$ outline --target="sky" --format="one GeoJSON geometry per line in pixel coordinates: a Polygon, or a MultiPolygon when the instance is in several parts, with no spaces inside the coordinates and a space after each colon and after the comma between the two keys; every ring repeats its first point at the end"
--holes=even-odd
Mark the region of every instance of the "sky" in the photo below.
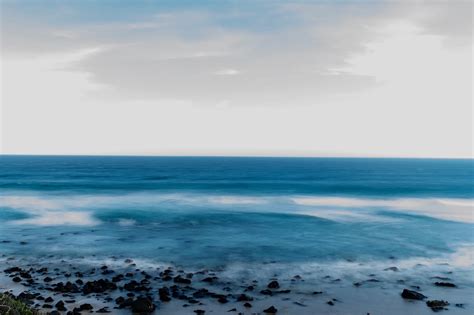
{"type": "Polygon", "coordinates": [[[473,158],[472,54],[473,44],[472,1],[321,1],[216,1],[77,0],[63,1],[1,0],[1,154],[58,154],[315,156],[429,157],[473,158]]]}

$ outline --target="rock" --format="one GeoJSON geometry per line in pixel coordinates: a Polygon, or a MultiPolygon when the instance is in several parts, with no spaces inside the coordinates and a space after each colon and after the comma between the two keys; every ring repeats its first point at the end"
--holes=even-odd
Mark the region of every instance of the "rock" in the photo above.
{"type": "Polygon", "coordinates": [[[247,302],[242,305],[247,308],[251,308],[253,306],[249,303],[247,302]]]}
{"type": "Polygon", "coordinates": [[[54,286],[53,291],[64,293],[78,293],[79,291],[79,289],[77,285],[72,283],[68,281],[65,285],[61,282],[57,283],[52,286],[54,286]]]}
{"type": "Polygon", "coordinates": [[[210,295],[210,293],[207,289],[203,288],[201,289],[200,289],[193,293],[193,297],[198,298],[202,298],[206,297],[210,295]]]}
{"type": "Polygon", "coordinates": [[[92,310],[93,308],[93,306],[92,305],[88,303],[85,303],[80,305],[80,310],[92,310]]]}
{"type": "Polygon", "coordinates": [[[426,305],[432,309],[432,310],[436,312],[436,311],[440,311],[445,309],[445,306],[447,306],[450,304],[446,301],[440,300],[431,300],[426,302],[426,305]]]}
{"type": "Polygon", "coordinates": [[[223,296],[222,296],[218,298],[218,302],[224,304],[228,302],[227,298],[223,296]]]}
{"type": "Polygon", "coordinates": [[[22,271],[22,269],[18,267],[10,267],[12,268],[8,268],[3,271],[6,273],[13,273],[22,271]]]}
{"type": "Polygon", "coordinates": [[[22,281],[22,279],[20,277],[16,276],[12,279],[12,281],[17,283],[22,281]]]}
{"type": "Polygon", "coordinates": [[[124,287],[125,290],[138,292],[139,291],[148,291],[151,289],[147,287],[142,285],[136,281],[134,280],[133,280],[128,283],[125,284],[124,287]]]}
{"type": "Polygon", "coordinates": [[[270,307],[262,311],[265,313],[273,314],[277,313],[278,310],[273,306],[270,306],[270,307]]]}
{"type": "Polygon", "coordinates": [[[152,313],[155,308],[154,304],[152,302],[149,298],[144,297],[140,297],[131,303],[132,312],[137,313],[152,313]]]}
{"type": "Polygon", "coordinates": [[[100,280],[90,281],[86,282],[82,288],[82,292],[87,295],[87,294],[94,293],[102,293],[108,290],[113,290],[117,289],[117,285],[115,283],[111,282],[107,279],[98,279],[100,280]]]}
{"type": "Polygon", "coordinates": [[[108,307],[103,307],[96,311],[96,313],[110,313],[110,311],[106,308],[108,307]]]}
{"type": "Polygon", "coordinates": [[[268,289],[263,289],[265,290],[261,290],[260,293],[264,295],[271,295],[269,296],[273,295],[273,292],[272,291],[268,289]]]}
{"type": "Polygon", "coordinates": [[[46,303],[50,303],[54,301],[55,300],[51,297],[49,297],[44,300],[46,303]]]}
{"type": "Polygon", "coordinates": [[[216,277],[207,277],[201,280],[203,282],[212,283],[219,278],[216,277]]]}
{"type": "Polygon", "coordinates": [[[167,287],[163,287],[158,290],[159,298],[162,302],[167,302],[171,301],[169,289],[167,287]]]}
{"type": "Polygon", "coordinates": [[[198,315],[204,315],[205,313],[205,311],[200,309],[196,309],[198,310],[194,310],[194,314],[195,313],[198,315]]]}
{"type": "Polygon", "coordinates": [[[235,312],[238,310],[235,308],[233,308],[227,311],[228,312],[235,312]]]}
{"type": "Polygon", "coordinates": [[[237,298],[238,303],[239,302],[248,301],[253,301],[253,298],[245,294],[240,294],[237,298]]]}
{"type": "Polygon", "coordinates": [[[280,288],[280,286],[278,282],[279,281],[274,280],[272,281],[266,286],[270,289],[276,289],[280,288]]]}
{"type": "Polygon", "coordinates": [[[63,301],[58,301],[55,305],[56,309],[59,311],[65,311],[67,310],[63,301]]]}
{"type": "Polygon", "coordinates": [[[401,295],[404,299],[421,300],[425,299],[427,297],[422,294],[418,292],[406,289],[405,288],[401,294],[401,295]]]}
{"type": "Polygon", "coordinates": [[[18,295],[18,297],[19,299],[24,301],[28,301],[32,300],[36,298],[36,295],[28,292],[26,291],[22,292],[18,295]]]}
{"type": "Polygon", "coordinates": [[[399,270],[397,267],[393,266],[394,267],[389,267],[384,269],[384,271],[391,271],[398,272],[399,270]]]}
{"type": "Polygon", "coordinates": [[[454,284],[449,282],[435,282],[434,285],[442,287],[452,287],[450,288],[458,287],[454,284]]]}
{"type": "Polygon", "coordinates": [[[334,304],[334,302],[332,301],[328,301],[327,304],[333,306],[334,304]]]}
{"type": "Polygon", "coordinates": [[[44,278],[43,281],[46,282],[51,282],[53,279],[50,277],[48,276],[44,278]]]}

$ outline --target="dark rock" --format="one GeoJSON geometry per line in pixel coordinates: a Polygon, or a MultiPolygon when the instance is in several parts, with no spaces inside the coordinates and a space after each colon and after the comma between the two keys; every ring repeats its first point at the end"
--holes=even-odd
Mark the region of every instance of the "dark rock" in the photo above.
{"type": "Polygon", "coordinates": [[[270,307],[262,311],[265,313],[268,313],[273,314],[277,313],[278,310],[273,306],[270,306],[270,307]]]}
{"type": "Polygon", "coordinates": [[[54,301],[55,300],[51,297],[49,297],[45,299],[46,304],[47,303],[50,303],[54,301]]]}
{"type": "Polygon", "coordinates": [[[218,277],[214,277],[216,276],[212,277],[207,277],[201,280],[203,282],[212,283],[217,280],[218,280],[218,277]]]}
{"type": "Polygon", "coordinates": [[[260,293],[264,295],[271,295],[269,296],[273,295],[273,292],[272,291],[268,289],[263,289],[265,290],[261,290],[260,293]]]}
{"type": "Polygon", "coordinates": [[[43,306],[41,307],[51,309],[54,307],[52,305],[48,304],[43,304],[43,306]]]}
{"type": "Polygon", "coordinates": [[[96,311],[96,313],[110,313],[110,311],[106,308],[108,307],[103,307],[96,311]]]}
{"type": "Polygon", "coordinates": [[[77,285],[72,283],[68,281],[65,285],[61,282],[57,283],[52,286],[54,286],[53,291],[64,293],[78,293],[79,291],[79,289],[77,285]]]}
{"type": "Polygon", "coordinates": [[[203,288],[201,289],[200,289],[193,293],[193,297],[198,298],[203,298],[210,295],[210,293],[207,289],[203,288]]]}
{"type": "Polygon", "coordinates": [[[167,302],[171,301],[170,294],[170,292],[168,288],[167,287],[163,287],[158,290],[159,298],[162,302],[167,302]]]}
{"type": "Polygon", "coordinates": [[[394,267],[389,267],[384,269],[384,271],[391,271],[398,272],[399,270],[397,267],[393,266],[394,267]]]}
{"type": "Polygon", "coordinates": [[[26,291],[22,292],[18,295],[18,297],[19,299],[24,301],[28,301],[32,300],[36,298],[36,295],[28,292],[26,291]]]}
{"type": "Polygon", "coordinates": [[[144,297],[140,297],[131,303],[132,312],[137,313],[152,313],[155,308],[154,304],[152,302],[149,298],[144,297]]]}
{"type": "Polygon", "coordinates": [[[175,283],[184,284],[191,284],[191,280],[186,278],[184,278],[179,275],[175,277],[174,276],[174,281],[175,283]]]}
{"type": "Polygon", "coordinates": [[[102,293],[108,290],[113,290],[117,289],[117,285],[115,283],[111,282],[107,279],[98,279],[100,280],[90,281],[86,282],[82,288],[82,292],[87,295],[87,294],[94,293],[102,293]]]}
{"type": "Polygon", "coordinates": [[[14,282],[21,282],[22,280],[20,277],[16,276],[11,280],[14,282]]]}
{"type": "Polygon", "coordinates": [[[43,281],[46,282],[51,282],[53,279],[50,277],[48,276],[44,278],[43,281]]]}
{"type": "Polygon", "coordinates": [[[10,267],[12,268],[5,269],[4,272],[7,273],[13,273],[22,271],[22,269],[18,267],[10,267]]]}
{"type": "Polygon", "coordinates": [[[224,304],[228,302],[227,298],[223,296],[222,296],[218,298],[218,302],[224,304]]]}
{"type": "Polygon", "coordinates": [[[138,292],[139,291],[149,291],[150,289],[142,285],[136,281],[134,280],[130,281],[130,282],[125,284],[124,287],[125,290],[138,292]]]}
{"type": "Polygon", "coordinates": [[[237,298],[238,303],[239,302],[248,301],[253,301],[253,298],[245,294],[240,294],[237,298]]]}
{"type": "Polygon", "coordinates": [[[311,294],[316,295],[318,295],[323,293],[323,291],[315,291],[311,294]]]}
{"type": "Polygon", "coordinates": [[[418,292],[406,289],[405,288],[401,294],[402,298],[406,299],[421,300],[425,299],[427,297],[422,294],[418,292]]]}
{"type": "Polygon", "coordinates": [[[80,305],[80,310],[92,310],[93,308],[93,306],[92,305],[88,303],[85,303],[80,305]]]}
{"type": "Polygon", "coordinates": [[[334,304],[334,302],[332,301],[328,301],[327,304],[333,306],[334,304]]]}
{"type": "Polygon", "coordinates": [[[55,305],[56,309],[59,311],[65,311],[67,310],[63,301],[58,301],[55,305]]]}
{"type": "Polygon", "coordinates": [[[196,310],[194,310],[194,314],[195,313],[198,315],[204,315],[205,313],[205,311],[200,309],[196,310]]]}
{"type": "Polygon", "coordinates": [[[247,308],[251,308],[253,306],[249,303],[247,302],[242,305],[247,308]]]}
{"type": "Polygon", "coordinates": [[[235,308],[233,308],[227,311],[228,312],[235,312],[238,310],[235,308]]]}
{"type": "Polygon", "coordinates": [[[449,287],[453,288],[457,286],[456,285],[452,283],[448,282],[435,282],[434,285],[442,287],[449,287]]]}
{"type": "Polygon", "coordinates": [[[291,290],[287,289],[285,290],[280,290],[275,293],[283,294],[287,294],[291,292],[291,290]]]}
{"type": "Polygon", "coordinates": [[[450,304],[446,301],[440,300],[431,300],[426,302],[426,305],[432,309],[432,310],[436,312],[436,311],[440,311],[445,309],[445,306],[447,306],[450,304]]]}
{"type": "Polygon", "coordinates": [[[276,289],[280,288],[280,286],[278,282],[279,281],[274,280],[272,281],[266,286],[270,289],[276,289]]]}

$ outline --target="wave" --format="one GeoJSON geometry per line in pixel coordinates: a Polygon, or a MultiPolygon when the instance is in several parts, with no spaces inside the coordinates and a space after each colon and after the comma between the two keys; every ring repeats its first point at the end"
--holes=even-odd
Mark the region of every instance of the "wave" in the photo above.
{"type": "Polygon", "coordinates": [[[382,208],[404,212],[419,214],[441,219],[465,222],[474,223],[474,199],[456,199],[420,198],[388,199],[369,199],[347,198],[325,197],[297,197],[292,199],[296,204],[314,207],[331,207],[366,208],[382,208]]]}
{"type": "MultiPolygon", "coordinates": [[[[17,224],[46,225],[96,225],[102,223],[95,215],[103,210],[118,209],[131,215],[123,218],[132,220],[136,209],[150,212],[157,211],[205,211],[209,210],[218,211],[275,213],[285,213],[295,215],[308,215],[336,221],[383,221],[399,219],[385,215],[386,211],[426,216],[438,219],[461,222],[474,223],[474,199],[407,198],[389,199],[380,199],[286,195],[274,196],[227,195],[211,194],[183,193],[132,193],[119,196],[115,195],[43,195],[21,193],[13,195],[0,196],[0,206],[27,214],[31,217],[11,222],[17,224]]],[[[132,221],[122,221],[119,225],[133,225],[132,221]]]]}

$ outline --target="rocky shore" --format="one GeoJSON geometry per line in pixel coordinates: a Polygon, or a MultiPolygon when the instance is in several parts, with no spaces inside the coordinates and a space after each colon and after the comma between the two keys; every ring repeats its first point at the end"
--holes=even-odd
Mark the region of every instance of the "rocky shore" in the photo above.
{"type": "MultiPolygon", "coordinates": [[[[265,280],[245,279],[230,281],[226,278],[221,278],[219,270],[209,270],[187,271],[177,267],[170,266],[159,268],[139,268],[131,258],[120,261],[121,266],[98,265],[94,267],[70,264],[65,261],[61,264],[52,266],[28,264],[24,265],[16,264],[13,259],[3,264],[2,276],[7,282],[3,286],[4,292],[44,314],[63,314],[74,315],[94,313],[105,314],[223,314],[305,314],[317,309],[323,314],[347,314],[348,303],[368,303],[362,300],[367,296],[384,292],[386,285],[373,274],[366,280],[354,282],[349,286],[342,285],[343,280],[326,275],[325,282],[332,285],[331,289],[325,290],[311,283],[305,283],[304,276],[296,274],[289,278],[281,279],[276,276],[265,280]],[[346,296],[356,296],[360,295],[359,301],[349,301],[346,296]]],[[[390,298],[399,300],[394,304],[395,313],[397,307],[410,310],[413,306],[413,314],[418,314],[422,303],[425,311],[465,310],[468,300],[451,302],[447,300],[431,298],[419,287],[400,279],[398,284],[404,288],[390,298]]],[[[453,296],[451,291],[457,289],[456,284],[451,282],[449,277],[434,276],[432,280],[433,289],[446,291],[446,296],[453,296]]],[[[376,295],[367,300],[375,305],[383,303],[384,295],[379,302],[376,295]]],[[[398,268],[394,266],[385,268],[384,272],[398,272],[398,268]]],[[[369,304],[363,314],[370,314],[372,309],[369,304]]]]}

